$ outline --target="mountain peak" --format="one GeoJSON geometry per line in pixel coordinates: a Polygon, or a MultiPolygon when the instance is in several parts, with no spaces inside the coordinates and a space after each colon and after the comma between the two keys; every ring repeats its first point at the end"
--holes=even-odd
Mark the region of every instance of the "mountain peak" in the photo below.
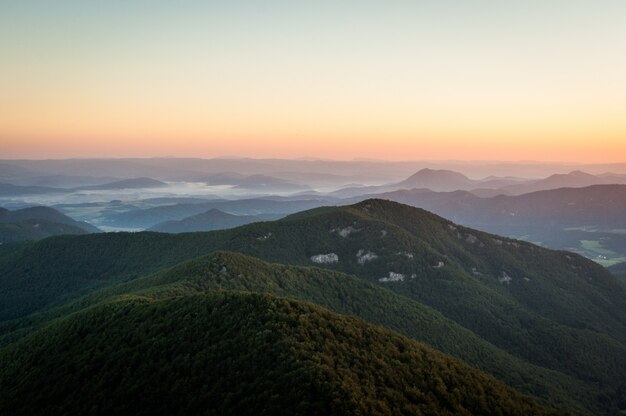
{"type": "Polygon", "coordinates": [[[465,189],[473,185],[473,181],[461,173],[449,170],[437,170],[428,168],[424,168],[414,174],[396,185],[405,188],[425,188],[440,191],[447,191],[465,189]]]}

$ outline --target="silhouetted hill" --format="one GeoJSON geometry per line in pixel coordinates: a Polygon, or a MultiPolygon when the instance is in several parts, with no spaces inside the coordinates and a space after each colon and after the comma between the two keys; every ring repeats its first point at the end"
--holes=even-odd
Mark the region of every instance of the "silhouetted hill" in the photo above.
{"type": "Polygon", "coordinates": [[[214,175],[206,179],[206,183],[213,185],[231,185],[236,188],[249,190],[256,193],[267,192],[296,192],[310,190],[309,186],[278,178],[266,175],[257,174],[248,176],[231,173],[225,173],[214,175]]]}
{"type": "Polygon", "coordinates": [[[189,217],[179,221],[170,221],[158,224],[150,228],[149,231],[173,233],[209,231],[233,228],[239,226],[255,222],[273,220],[277,219],[281,216],[268,214],[262,215],[235,215],[227,213],[217,209],[211,209],[203,213],[189,217]]]}
{"type": "Polygon", "coordinates": [[[519,184],[503,187],[502,190],[508,193],[518,195],[527,193],[560,188],[580,188],[594,185],[611,184],[626,184],[626,179],[615,176],[596,176],[580,171],[573,171],[567,174],[555,174],[541,180],[533,181],[529,183],[519,184]]]}
{"type": "Polygon", "coordinates": [[[111,226],[134,228],[149,228],[163,222],[170,221],[179,221],[191,216],[201,214],[211,209],[216,209],[236,215],[263,215],[268,214],[281,216],[323,205],[328,201],[323,198],[282,199],[277,197],[272,199],[266,198],[255,198],[236,200],[222,200],[197,203],[182,203],[143,209],[137,209],[120,213],[107,213],[103,222],[111,226]]]}
{"type": "Polygon", "coordinates": [[[420,188],[424,188],[433,190],[448,191],[463,189],[474,186],[474,182],[464,175],[460,173],[448,170],[422,169],[405,180],[396,184],[398,187],[407,189],[420,188]]]}
{"type": "Polygon", "coordinates": [[[66,190],[58,188],[54,188],[38,186],[23,186],[15,185],[4,183],[0,183],[0,196],[13,196],[34,195],[38,194],[61,193],[66,192],[66,190]]]}
{"type": "Polygon", "coordinates": [[[129,179],[127,179],[99,185],[86,186],[82,186],[74,189],[75,190],[114,190],[131,189],[154,188],[164,187],[168,186],[167,183],[153,179],[145,177],[129,179]]]}

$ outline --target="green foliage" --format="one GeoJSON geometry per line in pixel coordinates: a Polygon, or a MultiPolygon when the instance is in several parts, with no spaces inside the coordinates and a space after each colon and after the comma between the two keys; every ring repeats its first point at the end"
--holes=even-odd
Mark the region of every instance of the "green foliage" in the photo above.
{"type": "Polygon", "coordinates": [[[426,415],[539,415],[552,413],[493,378],[417,343],[389,331],[369,325],[358,319],[336,315],[313,305],[261,295],[217,293],[160,300],[143,297],[130,297],[99,305],[55,323],[0,351],[0,413],[16,415],[94,414],[173,415],[197,414],[426,415]]]}

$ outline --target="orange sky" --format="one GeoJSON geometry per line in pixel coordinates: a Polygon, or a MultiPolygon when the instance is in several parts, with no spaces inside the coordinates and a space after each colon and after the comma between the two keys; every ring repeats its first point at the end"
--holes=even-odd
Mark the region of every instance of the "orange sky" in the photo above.
{"type": "Polygon", "coordinates": [[[626,162],[626,30],[619,17],[626,13],[624,2],[600,1],[589,7],[556,0],[549,5],[497,5],[487,2],[448,1],[445,5],[417,5],[413,2],[391,1],[384,7],[371,2],[347,2],[338,7],[333,1],[308,6],[270,0],[265,8],[186,1],[176,8],[165,5],[116,3],[100,6],[69,0],[53,6],[48,2],[26,0],[0,6],[0,158],[114,157],[135,156],[183,156],[318,157],[338,159],[369,158],[397,160],[416,159],[482,159],[587,162],[626,162]]]}

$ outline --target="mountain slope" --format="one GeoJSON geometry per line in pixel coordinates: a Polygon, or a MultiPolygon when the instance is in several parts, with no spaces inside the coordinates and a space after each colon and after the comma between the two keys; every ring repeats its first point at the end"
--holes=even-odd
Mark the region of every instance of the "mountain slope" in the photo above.
{"type": "Polygon", "coordinates": [[[599,391],[563,374],[533,366],[499,349],[432,309],[356,277],[324,269],[269,264],[257,259],[237,253],[219,252],[189,261],[155,274],[95,292],[67,305],[22,320],[0,329],[4,332],[10,327],[11,331],[0,341],[0,345],[23,336],[34,329],[47,324],[52,319],[78,311],[112,297],[128,294],[161,298],[190,295],[210,290],[233,290],[272,294],[312,302],[338,313],[357,316],[369,322],[380,325],[427,344],[441,351],[459,358],[475,367],[492,374],[519,390],[529,394],[537,394],[554,406],[576,409],[581,412],[593,402],[593,398],[599,391]]]}
{"type": "Polygon", "coordinates": [[[620,278],[624,279],[626,282],[626,262],[622,262],[608,268],[609,271],[620,278]]]}
{"type": "MultiPolygon", "coordinates": [[[[623,235],[619,230],[626,228],[626,185],[596,185],[583,188],[563,188],[537,192],[516,196],[507,196],[501,195],[489,198],[480,198],[466,191],[444,192],[434,192],[422,189],[401,190],[373,196],[388,199],[428,210],[463,225],[499,234],[531,241],[539,242],[548,247],[573,251],[609,264],[613,261],[622,261],[626,256],[626,246],[622,243],[623,235]],[[595,246],[588,246],[588,242],[594,242],[595,246]]],[[[354,197],[353,201],[362,200],[354,197]]]]}
{"type": "Polygon", "coordinates": [[[88,223],[75,220],[54,209],[48,207],[38,206],[11,211],[0,207],[0,243],[28,240],[36,240],[54,235],[71,234],[82,234],[100,232],[100,230],[88,223]]]}
{"type": "Polygon", "coordinates": [[[47,220],[26,220],[10,223],[0,223],[0,244],[31,240],[37,240],[58,235],[73,235],[88,234],[85,230],[76,226],[46,221],[47,220]]]}
{"type": "Polygon", "coordinates": [[[158,224],[150,228],[149,231],[173,233],[209,231],[232,228],[250,223],[277,219],[280,217],[276,215],[235,215],[227,213],[217,209],[211,209],[206,212],[177,221],[169,221],[158,224]]]}
{"type": "Polygon", "coordinates": [[[95,408],[105,414],[342,414],[417,414],[432,415],[475,414],[522,415],[551,413],[493,378],[399,335],[367,324],[360,320],[337,315],[309,304],[266,296],[246,294],[215,293],[157,300],[149,298],[127,297],[95,307],[54,324],[0,351],[0,391],[3,397],[0,411],[17,415],[85,414],[95,408]]]}

